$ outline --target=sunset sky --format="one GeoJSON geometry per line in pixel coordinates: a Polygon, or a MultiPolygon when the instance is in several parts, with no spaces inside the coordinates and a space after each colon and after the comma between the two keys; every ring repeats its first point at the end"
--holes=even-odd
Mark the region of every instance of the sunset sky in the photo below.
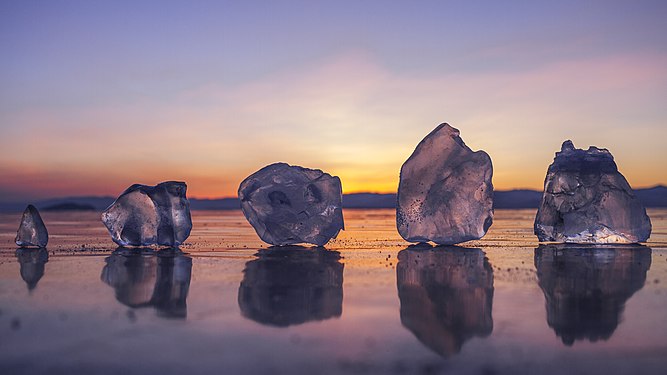
{"type": "Polygon", "coordinates": [[[0,2],[0,201],[83,195],[117,195],[132,183],[153,184],[170,179],[188,182],[188,196],[203,198],[234,196],[241,180],[265,165],[279,161],[320,169],[342,178],[344,192],[395,192],[400,167],[420,140],[442,121],[452,124],[472,150],[483,149],[493,158],[495,189],[542,188],[546,169],[564,139],[571,139],[579,148],[595,145],[611,150],[621,171],[634,188],[667,183],[667,1],[135,1],[47,1],[5,0],[0,2]]]}

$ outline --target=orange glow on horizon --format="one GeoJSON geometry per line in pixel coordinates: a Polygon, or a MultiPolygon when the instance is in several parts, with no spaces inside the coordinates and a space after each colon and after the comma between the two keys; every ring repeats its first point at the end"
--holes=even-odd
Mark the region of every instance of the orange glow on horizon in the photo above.
{"type": "Polygon", "coordinates": [[[546,170],[563,141],[571,138],[579,149],[593,145],[609,148],[632,188],[649,187],[667,183],[667,175],[656,173],[655,160],[660,164],[667,160],[667,148],[662,146],[667,133],[660,111],[645,116],[641,106],[665,107],[653,93],[667,84],[667,55],[631,55],[612,58],[592,58],[547,64],[533,70],[486,72],[475,75],[439,74],[426,77],[397,75],[366,54],[345,54],[305,70],[286,70],[249,83],[231,87],[213,83],[180,92],[164,102],[140,101],[122,105],[98,104],[76,109],[55,107],[31,108],[16,114],[0,140],[0,200],[27,199],[90,195],[116,196],[133,183],[154,184],[168,180],[186,181],[189,197],[206,198],[235,197],[241,180],[265,165],[281,161],[310,168],[317,168],[341,178],[344,193],[372,192],[395,193],[398,185],[400,168],[422,138],[443,121],[460,130],[462,138],[472,150],[485,150],[492,158],[494,170],[493,184],[496,190],[526,189],[541,190],[546,170]],[[641,121],[632,124],[631,136],[625,121],[641,111],[641,121]],[[25,152],[25,145],[15,139],[30,139],[31,151],[25,152]]]}
{"type": "Polygon", "coordinates": [[[570,139],[581,149],[593,145],[609,149],[630,185],[637,188],[666,184],[667,140],[667,65],[665,4],[616,3],[582,6],[557,2],[521,7],[489,4],[482,13],[478,5],[453,5],[444,1],[421,4],[418,12],[412,2],[395,2],[379,11],[373,2],[310,2],[309,6],[290,2],[265,2],[261,6],[237,2],[212,2],[195,7],[175,4],[161,7],[158,15],[154,6],[129,7],[125,4],[87,5],[13,1],[1,7],[0,76],[0,202],[12,202],[74,196],[116,196],[133,183],[150,185],[169,180],[186,181],[190,198],[234,197],[243,178],[275,161],[319,169],[341,178],[344,193],[372,192],[395,193],[401,167],[418,143],[443,121],[460,130],[461,139],[473,150],[484,150],[492,159],[495,190],[542,189],[546,170],[563,141],[570,139]]]}

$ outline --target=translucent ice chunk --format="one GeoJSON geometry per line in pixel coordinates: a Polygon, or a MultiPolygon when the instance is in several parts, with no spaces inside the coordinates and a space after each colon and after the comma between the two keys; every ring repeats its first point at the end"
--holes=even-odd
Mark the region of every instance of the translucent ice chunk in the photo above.
{"type": "Polygon", "coordinates": [[[483,237],[492,223],[493,209],[492,163],[490,157],[483,151],[474,152],[466,146],[459,136],[459,131],[444,123],[437,127],[418,144],[415,150],[401,168],[396,221],[399,234],[406,240],[412,242],[425,242],[432,241],[439,244],[454,244],[483,237]]]}
{"type": "Polygon", "coordinates": [[[618,171],[612,155],[608,150],[591,146],[588,150],[576,149],[570,140],[563,142],[561,151],[557,152],[553,162],[548,168],[542,201],[535,219],[534,230],[540,242],[597,243],[633,243],[647,241],[651,232],[651,223],[641,202],[634,194],[632,189],[622,174],[618,171]]]}
{"type": "Polygon", "coordinates": [[[321,171],[280,163],[276,163],[265,167],[246,178],[240,185],[238,192],[242,210],[245,216],[262,240],[273,245],[285,245],[301,243],[309,243],[322,246],[337,235],[344,226],[342,212],[342,191],[340,179],[321,171]]]}
{"type": "Polygon", "coordinates": [[[44,223],[37,209],[32,205],[28,205],[24,212],[16,235],[15,242],[18,246],[25,247],[46,247],[48,240],[48,233],[44,223]]]}
{"type": "Polygon", "coordinates": [[[187,185],[183,182],[170,181],[161,183],[155,186],[133,185],[124,192],[102,213],[102,220],[111,235],[114,242],[122,246],[146,246],[151,245],[178,246],[186,240],[190,233],[192,226],[189,203],[186,197],[187,185]]]}

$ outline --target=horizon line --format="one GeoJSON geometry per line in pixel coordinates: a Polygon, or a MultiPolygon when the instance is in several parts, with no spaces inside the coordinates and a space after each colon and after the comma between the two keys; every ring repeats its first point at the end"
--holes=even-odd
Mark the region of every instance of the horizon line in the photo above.
{"type": "MultiPolygon", "coordinates": [[[[92,198],[118,198],[113,195],[68,195],[66,196],[55,196],[42,198],[30,199],[0,200],[2,204],[23,202],[30,201],[36,202],[57,199],[92,198]]],[[[397,194],[397,191],[385,192],[363,191],[356,191],[344,193],[341,195],[364,194],[371,194],[384,195],[397,194]]],[[[211,197],[191,196],[187,199],[208,200],[237,199],[239,198],[236,196],[225,196],[211,197]]],[[[494,192],[530,191],[537,192],[543,192],[543,189],[539,190],[528,188],[513,188],[511,189],[494,189],[494,192]]],[[[663,187],[667,189],[667,185],[660,183],[655,185],[644,187],[633,187],[632,190],[643,190],[663,187]]]]}

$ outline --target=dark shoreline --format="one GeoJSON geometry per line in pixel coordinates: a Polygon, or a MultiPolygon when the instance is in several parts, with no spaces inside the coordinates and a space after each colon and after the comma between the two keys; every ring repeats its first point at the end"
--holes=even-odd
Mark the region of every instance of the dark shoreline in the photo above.
{"type": "MultiPolygon", "coordinates": [[[[114,201],[114,197],[69,197],[65,198],[57,198],[32,202],[0,202],[0,212],[19,212],[24,210],[27,204],[32,203],[40,210],[48,210],[64,211],[77,210],[83,207],[89,210],[102,211],[114,201]]],[[[494,209],[534,209],[538,208],[542,195],[541,191],[523,189],[519,190],[494,191],[494,209]]],[[[396,198],[396,193],[381,194],[377,193],[355,193],[343,195],[343,209],[380,209],[395,208],[396,198]]],[[[635,194],[639,197],[645,207],[654,208],[667,207],[667,186],[658,185],[654,187],[634,190],[635,194]]],[[[238,198],[230,198],[207,199],[189,198],[191,210],[229,210],[240,209],[238,198]]]]}

